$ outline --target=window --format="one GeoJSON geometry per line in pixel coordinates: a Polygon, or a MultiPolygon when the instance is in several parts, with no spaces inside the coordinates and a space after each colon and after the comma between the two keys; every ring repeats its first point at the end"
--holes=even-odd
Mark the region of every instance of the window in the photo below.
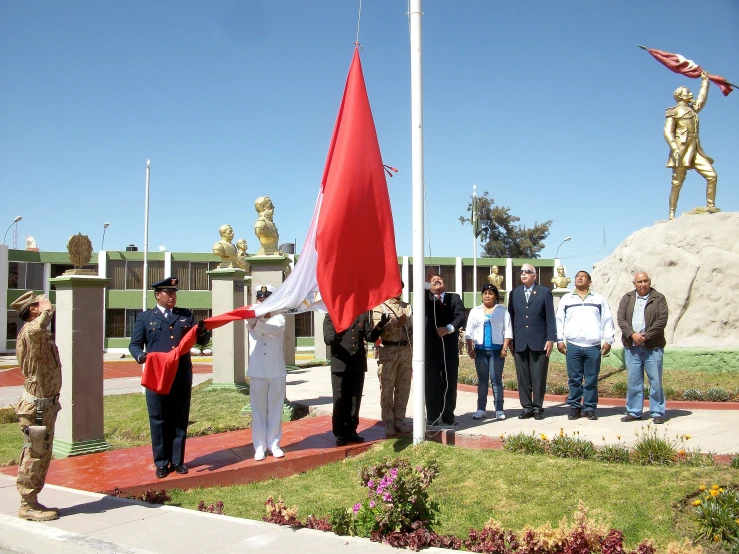
{"type": "Polygon", "coordinates": [[[130,290],[143,289],[143,261],[138,261],[126,260],[126,289],[130,290]]]}
{"type": "Polygon", "coordinates": [[[451,292],[456,292],[456,270],[455,266],[440,266],[440,274],[443,280],[445,285],[446,291],[451,292]]]}
{"type": "Polygon", "coordinates": [[[106,309],[105,338],[127,338],[132,336],[136,318],[141,311],[136,309],[106,309]]]}
{"type": "Polygon", "coordinates": [[[164,272],[164,261],[148,261],[147,265],[148,281],[148,289],[154,283],[162,281],[165,277],[164,272]]]}
{"type": "Polygon", "coordinates": [[[7,310],[7,325],[6,340],[16,340],[19,331],[23,324],[23,322],[18,316],[17,312],[14,310],[7,310]]]}
{"type": "Polygon", "coordinates": [[[191,262],[190,267],[190,273],[191,279],[190,286],[190,290],[209,290],[209,285],[207,273],[209,267],[208,262],[191,262]]]}
{"type": "Polygon", "coordinates": [[[19,273],[20,271],[19,266],[22,265],[18,262],[9,262],[8,267],[8,289],[16,289],[23,288],[19,286],[19,273]]]}
{"type": "Polygon", "coordinates": [[[172,277],[173,277],[179,280],[178,289],[181,290],[190,290],[190,285],[189,287],[190,279],[190,262],[178,262],[172,261],[172,277]]]}
{"type": "Polygon", "coordinates": [[[9,262],[8,277],[8,289],[15,289],[22,290],[26,289],[37,290],[44,290],[44,264],[37,262],[9,262]]]}
{"type": "Polygon", "coordinates": [[[201,291],[208,290],[212,290],[212,285],[207,272],[215,269],[219,266],[219,262],[183,262],[172,261],[172,276],[179,279],[178,290],[197,290],[201,291]]]}
{"type": "Polygon", "coordinates": [[[193,309],[191,311],[196,321],[204,320],[212,316],[211,315],[212,310],[206,309],[193,309]]]}
{"type": "MultiPolygon", "coordinates": [[[[108,260],[107,265],[107,278],[112,279],[108,287],[112,290],[142,290],[143,286],[143,261],[129,260],[108,260]]],[[[151,288],[151,284],[160,281],[164,278],[164,261],[147,261],[147,271],[148,277],[147,288],[151,288]]]]}
{"type": "Polygon", "coordinates": [[[311,311],[295,314],[295,337],[313,337],[314,333],[313,318],[313,311],[311,311]]]}
{"type": "Polygon", "coordinates": [[[44,281],[43,277],[44,271],[44,267],[42,263],[36,263],[28,262],[26,265],[26,281],[25,288],[35,290],[43,290],[44,286],[44,281]]]}

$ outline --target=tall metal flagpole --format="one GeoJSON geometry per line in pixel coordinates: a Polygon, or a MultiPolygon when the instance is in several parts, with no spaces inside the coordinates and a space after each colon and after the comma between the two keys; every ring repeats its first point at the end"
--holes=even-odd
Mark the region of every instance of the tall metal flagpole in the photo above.
{"type": "Polygon", "coordinates": [[[425,327],[425,290],[424,283],[425,277],[424,260],[424,213],[423,209],[424,197],[423,130],[422,61],[421,0],[410,0],[409,13],[411,72],[412,177],[412,208],[413,298],[412,302],[413,326],[417,331],[413,333],[413,359],[412,363],[413,373],[414,407],[413,416],[413,443],[418,444],[425,440],[425,335],[422,331],[425,327]]]}
{"type": "Polygon", "coordinates": [[[147,311],[148,269],[148,235],[149,213],[149,200],[150,178],[150,160],[147,159],[146,173],[145,200],[145,213],[144,236],[144,252],[143,275],[143,311],[147,311]]]}
{"type": "Polygon", "coordinates": [[[476,224],[477,220],[476,191],[476,183],[473,186],[472,219],[471,217],[473,232],[473,304],[473,308],[476,304],[477,290],[477,247],[476,224]]]}

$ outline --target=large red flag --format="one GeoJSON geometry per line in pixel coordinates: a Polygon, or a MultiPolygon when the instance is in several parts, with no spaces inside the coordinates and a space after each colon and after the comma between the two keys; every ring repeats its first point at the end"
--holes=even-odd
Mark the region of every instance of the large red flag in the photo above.
{"type": "Polygon", "coordinates": [[[401,286],[390,202],[382,159],[364,80],[358,48],[354,54],[332,138],[322,181],[323,198],[316,239],[317,260],[317,278],[321,296],[338,332],[348,328],[357,316],[401,292],[401,286]]]}
{"type": "MultiPolygon", "coordinates": [[[[640,47],[646,50],[657,60],[673,72],[684,75],[691,78],[696,78],[700,77],[703,71],[702,67],[691,60],[687,59],[681,55],[644,47],[640,45],[640,47]]],[[[726,97],[732,90],[733,85],[724,78],[718,75],[709,74],[708,79],[717,85],[726,97]]]]}

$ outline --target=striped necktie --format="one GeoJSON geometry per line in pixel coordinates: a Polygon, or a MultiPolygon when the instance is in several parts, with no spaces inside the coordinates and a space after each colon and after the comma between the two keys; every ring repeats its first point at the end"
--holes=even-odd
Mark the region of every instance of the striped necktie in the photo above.
{"type": "Polygon", "coordinates": [[[528,303],[530,298],[531,292],[530,290],[526,290],[525,293],[527,303],[528,303]]]}

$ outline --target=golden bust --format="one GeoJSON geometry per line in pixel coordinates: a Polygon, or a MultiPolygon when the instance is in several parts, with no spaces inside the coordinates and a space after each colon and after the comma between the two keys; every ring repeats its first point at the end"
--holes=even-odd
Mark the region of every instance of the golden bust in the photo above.
{"type": "Polygon", "coordinates": [[[502,282],[503,284],[504,277],[498,273],[499,270],[497,265],[493,265],[491,268],[491,272],[487,279],[489,283],[493,285],[499,290],[501,290],[502,282]]]}
{"type": "Polygon", "coordinates": [[[278,254],[278,246],[279,236],[277,228],[273,220],[274,207],[270,198],[265,196],[256,199],[255,204],[255,208],[258,214],[258,217],[255,223],[255,233],[260,242],[261,247],[257,254],[260,255],[274,255],[278,254]]]}
{"type": "Polygon", "coordinates": [[[556,289],[566,289],[571,281],[571,279],[565,276],[565,270],[564,266],[557,266],[557,275],[550,280],[556,289]]]}
{"type": "Polygon", "coordinates": [[[232,241],[234,236],[234,232],[230,224],[225,224],[219,228],[219,233],[222,239],[213,245],[213,253],[221,258],[220,268],[232,268],[237,267],[248,271],[248,264],[246,260],[246,251],[247,245],[245,239],[240,239],[235,247],[232,241]]]}

